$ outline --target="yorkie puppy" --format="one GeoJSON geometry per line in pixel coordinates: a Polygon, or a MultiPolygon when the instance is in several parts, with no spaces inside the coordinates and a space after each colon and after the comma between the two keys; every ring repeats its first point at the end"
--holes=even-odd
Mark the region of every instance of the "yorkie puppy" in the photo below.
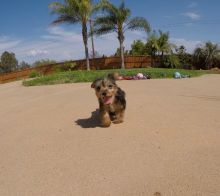
{"type": "Polygon", "coordinates": [[[109,127],[111,124],[111,122],[116,123],[114,124],[122,123],[124,118],[124,115],[126,107],[125,92],[118,87],[116,83],[114,74],[109,74],[108,76],[103,78],[97,79],[92,83],[91,88],[94,88],[99,102],[100,116],[101,123],[103,127],[109,127]]]}

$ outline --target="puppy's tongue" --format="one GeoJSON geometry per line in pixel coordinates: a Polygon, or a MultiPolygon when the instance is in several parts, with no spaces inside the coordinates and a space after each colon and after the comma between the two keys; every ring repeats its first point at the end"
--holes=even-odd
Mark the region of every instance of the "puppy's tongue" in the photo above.
{"type": "Polygon", "coordinates": [[[113,101],[112,97],[105,97],[104,100],[104,104],[108,105],[112,104],[112,99],[113,101]]]}

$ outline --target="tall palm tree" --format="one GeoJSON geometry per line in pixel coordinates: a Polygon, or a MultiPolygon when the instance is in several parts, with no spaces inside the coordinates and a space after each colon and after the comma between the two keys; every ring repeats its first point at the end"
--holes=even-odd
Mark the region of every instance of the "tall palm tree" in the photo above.
{"type": "MultiPolygon", "coordinates": [[[[197,64],[201,64],[202,63],[205,69],[209,69],[213,66],[214,62],[215,59],[219,57],[220,53],[220,50],[218,44],[214,44],[211,42],[206,42],[205,45],[198,47],[194,50],[194,54],[193,55],[195,60],[197,64]]],[[[200,66],[201,68],[201,65],[200,66]]]]}
{"type": "Polygon", "coordinates": [[[57,14],[58,18],[51,23],[55,25],[63,23],[76,24],[81,24],[82,30],[82,34],[85,50],[85,54],[86,60],[87,70],[90,70],[89,59],[88,40],[88,35],[87,24],[93,12],[97,10],[95,5],[94,5],[92,0],[64,0],[64,3],[56,2],[50,4],[49,7],[52,11],[50,12],[53,14],[57,14]]]}
{"type": "Polygon", "coordinates": [[[175,45],[169,42],[169,33],[167,32],[165,33],[160,30],[159,31],[159,36],[156,31],[153,31],[148,38],[146,46],[148,50],[149,50],[151,55],[160,55],[163,59],[164,54],[168,54],[172,53],[172,49],[177,47],[175,45]]]}
{"type": "Polygon", "coordinates": [[[107,0],[102,0],[100,4],[100,6],[103,11],[103,15],[97,17],[94,23],[94,33],[97,35],[101,35],[114,32],[117,33],[118,38],[120,46],[121,62],[121,68],[125,69],[124,56],[124,42],[125,38],[124,33],[128,30],[145,30],[146,32],[150,32],[150,26],[146,19],[142,17],[137,17],[131,18],[131,13],[130,9],[126,8],[124,2],[123,2],[117,7],[111,3],[107,0]]]}
{"type": "Polygon", "coordinates": [[[148,53],[152,56],[156,56],[158,54],[159,50],[158,39],[158,35],[157,37],[156,31],[153,31],[148,37],[146,45],[146,49],[148,53]]]}
{"type": "Polygon", "coordinates": [[[213,44],[212,42],[207,42],[205,45],[204,50],[206,58],[205,63],[206,61],[207,68],[210,69],[213,65],[215,57],[216,59],[219,56],[220,52],[219,48],[217,44],[213,44]]]}
{"type": "Polygon", "coordinates": [[[161,53],[161,58],[163,59],[165,53],[171,53],[172,51],[172,47],[174,46],[170,43],[169,42],[169,32],[167,32],[165,33],[160,30],[159,31],[158,46],[159,50],[161,53]]]}

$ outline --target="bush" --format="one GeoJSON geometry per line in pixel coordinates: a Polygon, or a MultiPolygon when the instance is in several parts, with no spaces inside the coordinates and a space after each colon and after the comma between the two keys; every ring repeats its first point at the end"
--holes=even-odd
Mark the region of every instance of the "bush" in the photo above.
{"type": "Polygon", "coordinates": [[[177,68],[182,68],[178,57],[175,55],[169,55],[164,58],[163,63],[164,67],[169,68],[174,68],[172,69],[177,68]]]}
{"type": "Polygon", "coordinates": [[[71,71],[73,71],[75,69],[76,65],[76,63],[74,62],[66,62],[68,63],[64,63],[64,64],[59,66],[56,68],[56,72],[71,71]]]}
{"type": "Polygon", "coordinates": [[[38,67],[51,64],[55,64],[57,62],[55,60],[43,59],[41,60],[39,60],[33,63],[33,67],[38,67]]]}
{"type": "Polygon", "coordinates": [[[41,74],[40,73],[36,71],[32,71],[29,75],[29,78],[35,78],[40,76],[41,74]]]}

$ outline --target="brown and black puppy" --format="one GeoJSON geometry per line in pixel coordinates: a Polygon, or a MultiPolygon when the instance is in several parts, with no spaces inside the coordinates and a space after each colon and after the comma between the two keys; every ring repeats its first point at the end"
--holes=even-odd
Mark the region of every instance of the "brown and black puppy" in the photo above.
{"type": "Polygon", "coordinates": [[[93,82],[91,86],[91,87],[95,89],[96,95],[98,99],[99,103],[100,113],[100,119],[103,127],[109,127],[111,123],[112,122],[116,124],[118,123],[122,123],[124,118],[124,115],[126,107],[125,92],[118,87],[112,74],[109,74],[107,77],[98,79],[93,82]]]}

